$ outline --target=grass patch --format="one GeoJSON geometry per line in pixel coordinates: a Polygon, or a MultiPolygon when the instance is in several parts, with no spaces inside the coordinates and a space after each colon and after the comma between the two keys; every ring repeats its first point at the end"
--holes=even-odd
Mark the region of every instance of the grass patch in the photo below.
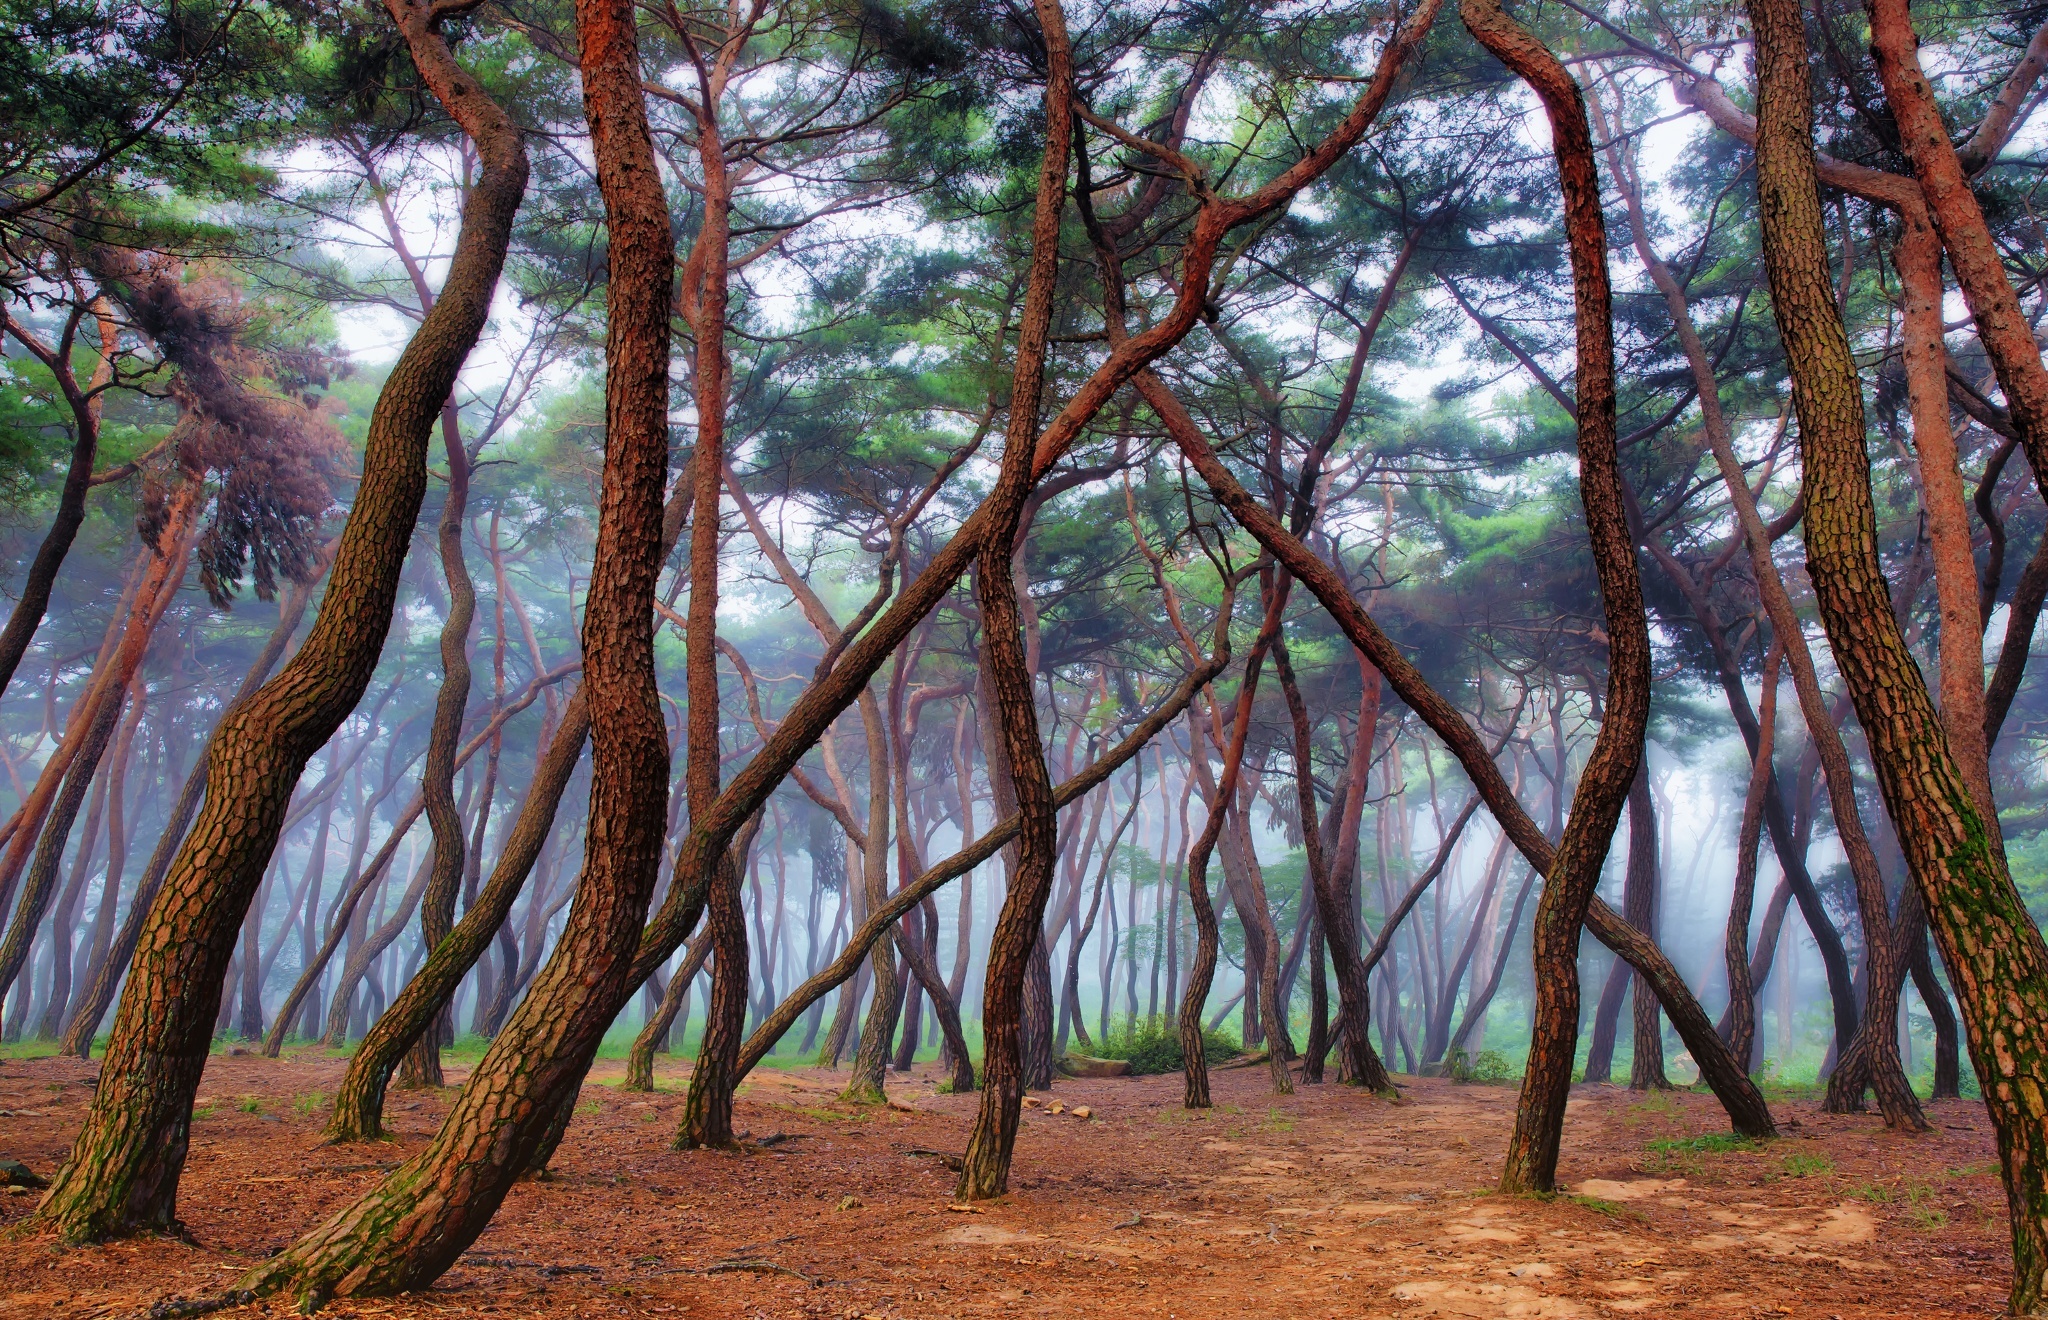
{"type": "Polygon", "coordinates": [[[315,1091],[298,1095],[293,1098],[291,1105],[295,1114],[307,1118],[314,1117],[327,1108],[329,1104],[329,1096],[324,1092],[315,1091]]]}
{"type": "Polygon", "coordinates": [[[1598,1197],[1573,1193],[1565,1193],[1561,1199],[1609,1217],[1620,1218],[1629,1213],[1625,1207],[1619,1203],[1598,1197]]]}
{"type": "Polygon", "coordinates": [[[1654,1140],[1648,1143],[1648,1150],[1667,1156],[1686,1154],[1710,1154],[1740,1152],[1751,1152],[1761,1149],[1761,1142],[1732,1133],[1714,1133],[1688,1138],[1654,1140]]]}
{"type": "Polygon", "coordinates": [[[1780,1162],[1785,1175],[1792,1177],[1805,1177],[1829,1174],[1836,1168],[1833,1162],[1827,1155],[1799,1152],[1787,1156],[1780,1162]]]}
{"type": "MultiPolygon", "coordinates": [[[[1153,1075],[1181,1071],[1185,1065],[1185,1057],[1176,1026],[1163,1020],[1139,1020],[1126,1018],[1093,1045],[1093,1057],[1128,1061],[1132,1075],[1153,1075]]],[[[1203,1031],[1204,1054],[1210,1062],[1235,1058],[1242,1053],[1239,1043],[1221,1029],[1203,1031]]]]}
{"type": "Polygon", "coordinates": [[[263,1110],[263,1105],[260,1098],[253,1096],[242,1097],[237,1106],[238,1111],[247,1114],[261,1114],[263,1110]]]}

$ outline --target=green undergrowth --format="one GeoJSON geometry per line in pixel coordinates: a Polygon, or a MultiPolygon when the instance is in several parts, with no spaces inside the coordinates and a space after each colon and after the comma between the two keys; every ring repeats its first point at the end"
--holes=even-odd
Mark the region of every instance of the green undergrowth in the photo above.
{"type": "Polygon", "coordinates": [[[1734,1152],[1754,1152],[1762,1149],[1763,1145],[1761,1141],[1731,1133],[1712,1133],[1688,1138],[1654,1140],[1648,1143],[1648,1150],[1664,1155],[1725,1153],[1734,1152]]]}
{"type": "MultiPolygon", "coordinates": [[[[1132,1075],[1153,1075],[1181,1071],[1186,1063],[1176,1025],[1163,1020],[1126,1019],[1112,1025],[1111,1032],[1091,1045],[1091,1057],[1128,1061],[1132,1075]]],[[[1238,1057],[1242,1052],[1238,1041],[1220,1028],[1203,1032],[1204,1052],[1211,1065],[1238,1057]]]]}

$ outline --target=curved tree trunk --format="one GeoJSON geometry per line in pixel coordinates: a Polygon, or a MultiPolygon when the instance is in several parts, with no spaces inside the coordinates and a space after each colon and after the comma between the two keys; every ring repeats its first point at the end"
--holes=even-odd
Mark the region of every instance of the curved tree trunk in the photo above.
{"type": "MultiPolygon", "coordinates": [[[[79,388],[69,360],[70,333],[55,350],[41,344],[34,335],[0,311],[0,330],[15,331],[21,342],[51,370],[73,415],[73,444],[65,478],[52,521],[29,566],[14,607],[0,633],[0,693],[4,693],[45,616],[55,582],[84,519],[99,439],[101,406],[99,397],[79,388]]],[[[90,384],[96,387],[111,377],[119,329],[105,297],[96,297],[91,306],[99,331],[101,363],[90,384]]]]}
{"type": "Polygon", "coordinates": [[[0,943],[0,1001],[4,998],[28,960],[33,942],[56,888],[61,860],[81,806],[120,721],[120,716],[153,634],[183,580],[202,500],[199,480],[187,479],[170,495],[171,506],[130,603],[118,648],[81,700],[82,717],[65,741],[71,754],[44,821],[6,939],[0,943]]]}
{"type": "MultiPolygon", "coordinates": [[[[707,932],[692,941],[678,970],[671,978],[655,1011],[649,1018],[630,1049],[622,1089],[649,1092],[654,1091],[653,1057],[659,1047],[665,1043],[694,982],[711,950],[707,932]]],[[[739,1074],[744,1077],[744,1065],[739,1074]]]]}
{"type": "Polygon", "coordinates": [[[1547,48],[1501,10],[1497,0],[1464,0],[1460,13],[1473,36],[1533,87],[1546,107],[1558,166],[1573,271],[1578,372],[1576,393],[1581,494],[1609,637],[1609,673],[1604,719],[1574,797],[1573,809],[1537,909],[1533,944],[1537,997],[1530,1058],[1502,1178],[1504,1190],[1552,1190],[1575,1051],[1579,1005],[1576,954],[1579,934],[1622,805],[1641,761],[1650,685],[1648,632],[1616,457],[1611,301],[1606,266],[1605,228],[1585,108],[1578,86],[1547,48]]]}
{"type": "Polygon", "coordinates": [[[981,1103],[966,1146],[956,1194],[966,1201],[1005,1195],[1023,1093],[1023,1003],[1026,975],[1039,941],[1058,848],[1056,805],[1044,757],[1012,566],[1016,530],[1035,479],[1033,456],[1043,390],[1074,122],[1073,60],[1060,0],[1036,0],[1034,5],[1046,54],[1045,135],[1031,236],[1031,259],[1017,344],[1005,445],[998,477],[985,506],[991,523],[977,558],[976,592],[981,611],[983,677],[1001,740],[987,749],[992,761],[999,759],[1017,800],[1019,824],[1015,873],[991,935],[983,1003],[984,1077],[981,1103]]]}
{"type": "Polygon", "coordinates": [[[623,999],[661,860],[669,770],[668,737],[659,706],[654,663],[653,608],[661,560],[662,494],[668,458],[669,310],[673,268],[668,212],[645,114],[634,9],[620,0],[583,0],[577,8],[584,99],[610,238],[607,301],[607,427],[597,551],[587,598],[582,649],[591,712],[592,784],[585,866],[566,928],[547,965],[477,1066],[430,1146],[243,1282],[261,1292],[291,1291],[308,1308],[336,1294],[379,1295],[408,1290],[435,1279],[475,1240],[563,1114],[623,999]]]}
{"type": "MultiPolygon", "coordinates": [[[[513,825],[502,842],[491,876],[448,937],[440,943],[359,1044],[339,1089],[324,1137],[331,1142],[373,1139],[380,1135],[383,1097],[393,1069],[412,1044],[449,1005],[464,976],[487,951],[494,938],[505,938],[508,918],[546,846],[563,797],[581,761],[591,724],[587,691],[581,683],[568,699],[546,749],[537,763],[513,825]]],[[[664,562],[678,539],[685,508],[681,485],[663,513],[662,554],[664,562]]],[[[504,981],[492,990],[509,1000],[513,980],[509,966],[504,981]]],[[[503,1012],[495,1008],[483,1016],[494,1029],[503,1012]]],[[[507,705],[493,720],[498,725],[514,708],[507,705]]],[[[478,736],[497,737],[491,729],[478,736]]]]}
{"type": "Polygon", "coordinates": [[[423,965],[363,1038],[337,1091],[335,1105],[324,1135],[331,1142],[375,1139],[380,1135],[384,1090],[397,1063],[446,1008],[460,982],[502,928],[551,831],[561,798],[581,759],[590,724],[587,696],[579,685],[538,765],[515,823],[500,851],[492,876],[449,936],[437,943],[423,965]]]}
{"type": "Polygon", "coordinates": [[[426,480],[425,447],[431,427],[486,319],[526,180],[526,157],[518,129],[452,58],[425,9],[391,4],[422,78],[477,143],[484,173],[465,201],[461,235],[439,300],[394,366],[373,412],[356,500],[339,545],[324,605],[307,641],[281,673],[226,716],[208,746],[210,793],[146,921],[92,1109],[34,1222],[76,1241],[176,1225],[176,1187],[187,1149],[191,1103],[204,1062],[234,937],[268,860],[300,770],[359,700],[381,649],[426,480]]]}
{"type": "MultiPolygon", "coordinates": [[[[462,538],[469,483],[469,461],[460,430],[458,410],[452,398],[443,405],[441,418],[447,469],[447,492],[436,535],[449,603],[438,646],[444,675],[437,694],[421,789],[433,839],[432,869],[420,906],[421,939],[426,950],[436,950],[452,930],[457,896],[466,862],[465,826],[454,796],[455,765],[472,679],[468,642],[476,611],[476,592],[464,560],[462,538]]],[[[405,1085],[442,1086],[439,1026],[417,1033],[402,1070],[405,1085]]]]}

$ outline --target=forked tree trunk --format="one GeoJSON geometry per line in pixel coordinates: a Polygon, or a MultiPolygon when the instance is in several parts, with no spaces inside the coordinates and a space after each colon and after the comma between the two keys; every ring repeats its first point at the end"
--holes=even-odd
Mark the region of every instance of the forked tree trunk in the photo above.
{"type": "MultiPolygon", "coordinates": [[[[1896,622],[1875,548],[1876,531],[1860,384],[1834,298],[1816,175],[1803,9],[1791,0],[1750,0],[1759,82],[1757,169],[1765,261],[1776,315],[1792,372],[1807,503],[1805,530],[1810,574],[1830,644],[1866,734],[1881,788],[1959,997],[1987,1109],[1997,1131],[2015,1255],[2010,1307],[2017,1316],[2048,1313],[2048,982],[2048,951],[2012,883],[1994,821],[1984,820],[1949,750],[1939,717],[1896,622]]],[[[1913,122],[1900,86],[1900,33],[1886,34],[1874,13],[1880,69],[1915,161],[1946,146],[1945,130],[1913,122]]],[[[2021,396],[2018,379],[2004,383],[2016,406],[2021,396]]],[[[1928,190],[1938,217],[1943,200],[1928,190]]],[[[1901,3],[1891,19],[1905,22],[1901,3]]]]}
{"type": "Polygon", "coordinates": [[[205,1059],[234,937],[275,844],[289,798],[303,767],[359,700],[383,644],[426,478],[425,448],[432,423],[484,324],[526,182],[526,158],[519,130],[458,65],[433,29],[429,12],[395,0],[391,7],[423,79],[476,142],[485,170],[464,203],[462,232],[439,300],[393,368],[373,413],[355,503],[340,542],[323,608],[306,642],[281,674],[224,717],[208,748],[210,793],[146,920],[93,1107],[35,1222],[74,1241],[176,1226],[176,1188],[187,1150],[191,1104],[205,1059]]]}
{"type": "Polygon", "coordinates": [[[596,554],[587,599],[582,650],[591,712],[592,785],[585,865],[568,923],[547,965],[482,1059],[429,1147],[242,1283],[261,1292],[290,1291],[307,1307],[335,1294],[378,1295],[404,1291],[434,1279],[475,1240],[571,1102],[607,1027],[628,995],[636,945],[661,861],[668,779],[668,740],[656,690],[652,614],[661,559],[662,499],[668,452],[669,306],[673,267],[668,214],[643,105],[634,9],[619,0],[585,0],[577,9],[585,105],[610,238],[607,320],[606,445],[596,554]]]}

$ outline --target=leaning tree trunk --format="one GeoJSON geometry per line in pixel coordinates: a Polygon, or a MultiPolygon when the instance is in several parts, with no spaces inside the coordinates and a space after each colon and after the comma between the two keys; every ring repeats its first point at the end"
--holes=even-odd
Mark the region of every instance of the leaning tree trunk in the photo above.
{"type": "MultiPolygon", "coordinates": [[[[69,361],[59,352],[46,359],[73,415],[73,443],[69,463],[52,522],[30,564],[4,629],[0,629],[0,693],[4,693],[43,620],[60,569],[84,521],[100,430],[102,396],[79,389],[69,361]]],[[[96,387],[111,379],[119,329],[105,297],[98,297],[92,305],[99,332],[102,366],[95,372],[91,383],[96,387]]],[[[39,346],[29,342],[30,352],[36,352],[39,346]]]]}
{"type": "Polygon", "coordinates": [[[367,1033],[349,1062],[324,1134],[328,1142],[372,1140],[382,1136],[381,1118],[384,1093],[395,1067],[414,1042],[427,1035],[450,1002],[456,987],[502,928],[551,831],[560,800],[581,759],[591,723],[585,690],[578,686],[549,745],[536,766],[528,792],[487,883],[451,933],[435,945],[425,962],[367,1033]]]}
{"type": "Polygon", "coordinates": [[[1015,532],[1034,481],[1033,462],[1058,266],[1058,249],[1074,125],[1074,75],[1065,19],[1059,0],[1035,0],[1046,55],[1045,134],[1031,238],[1031,257],[1013,374],[1012,394],[999,477],[987,501],[991,523],[977,559],[976,589],[981,611],[983,676],[1001,739],[988,753],[1000,759],[1018,803],[1017,865],[990,939],[983,1005],[984,1073],[981,1103],[965,1150],[956,1194],[964,1201],[1005,1195],[1023,1095],[1022,1018],[1026,974],[1038,943],[1058,849],[1056,805],[1042,747],[1012,565],[1015,532]]]}
{"type": "Polygon", "coordinates": [[[91,1111],[34,1222],[76,1241],[176,1225],[176,1186],[187,1153],[191,1104],[205,1061],[233,940],[269,859],[299,772],[359,700],[387,634],[401,569],[426,483],[426,442],[436,415],[484,324],[525,185],[527,164],[519,129],[454,61],[425,8],[391,4],[422,78],[476,142],[485,169],[464,204],[461,236],[439,300],[394,366],[372,415],[360,482],[318,619],[302,648],[280,674],[225,717],[210,743],[207,801],[146,920],[91,1111]]]}
{"type": "Polygon", "coordinates": [[[1538,905],[1532,936],[1537,998],[1529,1062],[1502,1179],[1506,1191],[1550,1191],[1553,1186],[1574,1057],[1579,1009],[1577,942],[1622,805],[1640,763],[1648,712],[1650,679],[1648,630],[1620,478],[1616,446],[1611,303],[1599,185],[1583,98],[1577,85],[1552,53],[1491,0],[1464,0],[1460,13],[1469,31],[1538,93],[1549,117],[1563,198],[1574,283],[1578,373],[1576,400],[1581,497],[1609,635],[1609,673],[1604,719],[1575,794],[1571,814],[1538,905]]]}
{"type": "Polygon", "coordinates": [[[662,495],[668,456],[669,305],[673,267],[668,213],[645,114],[633,8],[619,0],[584,0],[577,8],[585,105],[610,237],[610,278],[607,288],[607,426],[597,550],[587,599],[582,649],[591,711],[592,783],[585,865],[569,920],[552,957],[475,1070],[431,1144],[372,1190],[245,1279],[242,1286],[264,1292],[290,1291],[308,1308],[337,1293],[380,1296],[431,1282],[476,1239],[570,1102],[624,996],[663,851],[669,755],[654,673],[653,608],[661,559],[662,495]]]}
{"type": "Polygon", "coordinates": [[[27,963],[36,934],[54,893],[61,863],[77,814],[109,745],[152,636],[182,582],[191,547],[200,500],[200,482],[188,478],[171,497],[171,507],[129,607],[120,642],[108,664],[81,701],[86,704],[81,727],[71,730],[77,745],[44,823],[6,939],[0,943],[0,1001],[27,963]]]}
{"type": "MultiPolygon", "coordinates": [[[[1830,644],[1868,740],[1879,783],[1958,995],[1987,1110],[1996,1128],[2015,1248],[2010,1310],[2017,1315],[2048,1315],[2048,952],[2010,877],[1994,820],[1985,820],[1949,750],[1941,722],[1896,621],[1878,558],[1860,382],[1834,298],[1816,171],[1802,6],[1788,0],[1750,0],[1759,82],[1757,169],[1765,262],[1776,316],[1791,368],[1800,426],[1809,570],[1830,644]]],[[[1887,57],[1881,30],[1879,66],[1896,109],[1905,101],[1887,57]]],[[[1931,131],[1902,118],[1901,130],[1915,154],[1938,149],[1914,139],[1931,131]]]]}

